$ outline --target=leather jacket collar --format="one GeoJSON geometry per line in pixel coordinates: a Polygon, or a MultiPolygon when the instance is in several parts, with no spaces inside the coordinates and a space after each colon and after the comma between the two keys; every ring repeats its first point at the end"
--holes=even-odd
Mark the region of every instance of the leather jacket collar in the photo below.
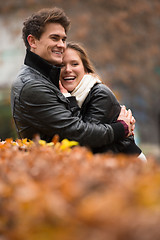
{"type": "Polygon", "coordinates": [[[24,62],[24,64],[33,68],[49,79],[55,86],[59,88],[59,77],[61,68],[53,65],[49,63],[38,55],[32,52],[28,49],[26,51],[26,56],[24,62]]]}

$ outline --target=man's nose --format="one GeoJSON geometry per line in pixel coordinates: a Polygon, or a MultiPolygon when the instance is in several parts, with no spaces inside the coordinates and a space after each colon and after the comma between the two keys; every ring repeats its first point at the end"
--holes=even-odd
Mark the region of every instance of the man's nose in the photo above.
{"type": "Polygon", "coordinates": [[[60,39],[57,44],[58,47],[63,47],[63,49],[66,45],[66,43],[61,39],[60,39]]]}

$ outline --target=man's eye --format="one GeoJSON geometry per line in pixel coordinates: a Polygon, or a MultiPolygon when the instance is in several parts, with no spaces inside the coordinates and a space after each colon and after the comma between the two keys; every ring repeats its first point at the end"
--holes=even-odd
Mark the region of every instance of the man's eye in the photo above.
{"type": "Polygon", "coordinates": [[[52,40],[57,40],[57,38],[56,37],[52,37],[52,40]]]}
{"type": "Polygon", "coordinates": [[[63,42],[65,43],[66,42],[66,38],[62,39],[63,42]]]}

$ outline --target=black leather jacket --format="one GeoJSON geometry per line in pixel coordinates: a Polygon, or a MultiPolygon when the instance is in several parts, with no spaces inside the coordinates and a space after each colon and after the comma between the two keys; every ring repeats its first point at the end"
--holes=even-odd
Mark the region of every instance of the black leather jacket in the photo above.
{"type": "Polygon", "coordinates": [[[70,101],[63,96],[59,89],[59,80],[60,68],[53,66],[37,55],[27,50],[25,61],[16,79],[13,83],[11,91],[11,103],[12,113],[19,136],[18,137],[32,139],[37,132],[43,140],[51,141],[54,135],[58,134],[61,140],[64,138],[77,141],[82,145],[93,147],[99,147],[110,144],[119,140],[124,139],[125,135],[124,128],[121,123],[117,123],[109,125],[107,124],[98,124],[85,122],[81,120],[80,116],[75,116],[73,104],[74,98],[70,101]]]}
{"type": "MultiPolygon", "coordinates": [[[[81,115],[83,116],[83,120],[86,122],[97,123],[95,124],[104,123],[110,124],[116,121],[119,115],[121,109],[120,105],[112,91],[105,85],[103,84],[95,84],[90,91],[83,104],[81,108],[81,115]]],[[[135,143],[134,138],[132,135],[131,137],[125,138],[125,139],[115,143],[113,143],[104,147],[98,148],[92,148],[93,152],[105,152],[110,150],[115,153],[120,153],[118,152],[129,154],[138,154],[138,156],[141,152],[141,150],[135,143]]]]}

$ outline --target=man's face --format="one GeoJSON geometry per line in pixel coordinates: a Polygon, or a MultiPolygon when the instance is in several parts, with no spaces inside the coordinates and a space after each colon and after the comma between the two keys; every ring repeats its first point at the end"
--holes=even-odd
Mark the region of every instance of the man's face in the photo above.
{"type": "Polygon", "coordinates": [[[65,50],[66,46],[66,34],[64,29],[63,26],[58,23],[50,23],[45,26],[45,30],[44,32],[41,36],[39,40],[35,39],[35,42],[34,47],[31,47],[31,51],[32,51],[50,63],[54,65],[60,65],[62,62],[63,54],[65,50]]]}

